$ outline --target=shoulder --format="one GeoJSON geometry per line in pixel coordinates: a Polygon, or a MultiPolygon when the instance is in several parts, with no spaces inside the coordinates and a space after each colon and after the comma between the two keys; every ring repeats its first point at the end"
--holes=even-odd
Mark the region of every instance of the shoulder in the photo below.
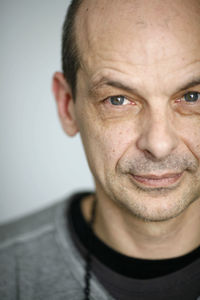
{"type": "Polygon", "coordinates": [[[75,201],[84,197],[91,192],[78,192],[73,194],[65,199],[60,200],[53,204],[43,209],[37,211],[24,217],[5,224],[0,225],[0,253],[3,251],[30,243],[36,244],[37,240],[39,243],[42,238],[44,242],[44,238],[54,234],[55,231],[60,231],[61,226],[66,229],[66,221],[67,211],[69,207],[71,202],[75,201]]]}
{"type": "Polygon", "coordinates": [[[0,299],[11,299],[15,295],[17,296],[17,290],[23,288],[28,285],[28,289],[23,291],[26,295],[25,299],[33,299],[26,293],[30,293],[35,290],[33,288],[38,279],[39,274],[46,274],[44,280],[48,280],[48,275],[46,271],[48,265],[52,275],[54,266],[51,262],[56,258],[57,252],[57,246],[55,237],[56,227],[56,219],[58,215],[58,211],[62,212],[62,211],[66,205],[66,201],[61,201],[51,206],[14,221],[0,226],[0,267],[2,276],[0,276],[0,299]]]}
{"type": "Polygon", "coordinates": [[[26,216],[8,223],[0,225],[0,251],[4,251],[16,246],[16,245],[21,244],[27,243],[31,241],[36,240],[45,235],[55,230],[55,225],[56,211],[60,208],[64,206],[65,201],[59,201],[57,203],[26,216]]]}

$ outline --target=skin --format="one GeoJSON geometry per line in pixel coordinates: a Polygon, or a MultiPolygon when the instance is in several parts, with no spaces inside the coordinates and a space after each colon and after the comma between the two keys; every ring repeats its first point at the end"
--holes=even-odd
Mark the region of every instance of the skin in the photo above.
{"type": "MultiPolygon", "coordinates": [[[[200,70],[200,2],[196,0],[188,1],[129,0],[93,1],[85,0],[80,8],[76,22],[76,35],[79,52],[81,53],[81,66],[77,75],[77,93],[76,100],[72,99],[71,89],[61,73],[55,73],[53,81],[53,88],[62,125],[67,134],[72,136],[80,132],[88,161],[95,182],[98,201],[95,232],[104,242],[116,250],[126,255],[143,258],[166,258],[180,256],[196,248],[200,243],[200,70]],[[196,92],[197,100],[189,103],[184,96],[191,92],[196,92]],[[123,96],[121,105],[114,105],[117,96],[123,96]]],[[[82,207],[85,218],[89,220],[92,198],[83,200],[82,207]]]]}

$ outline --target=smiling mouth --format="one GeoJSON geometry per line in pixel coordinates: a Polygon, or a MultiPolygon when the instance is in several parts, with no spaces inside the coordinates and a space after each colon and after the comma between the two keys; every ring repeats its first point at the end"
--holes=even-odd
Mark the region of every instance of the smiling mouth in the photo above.
{"type": "Polygon", "coordinates": [[[156,188],[169,187],[177,183],[181,178],[183,174],[183,172],[179,173],[171,173],[160,175],[149,174],[141,175],[135,175],[131,174],[131,176],[135,182],[144,185],[148,187],[156,188]]]}

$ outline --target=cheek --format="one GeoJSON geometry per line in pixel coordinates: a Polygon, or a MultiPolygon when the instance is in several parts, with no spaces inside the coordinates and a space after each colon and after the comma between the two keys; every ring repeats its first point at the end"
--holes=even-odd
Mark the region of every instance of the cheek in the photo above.
{"type": "Polygon", "coordinates": [[[107,182],[111,180],[111,178],[115,178],[116,174],[117,167],[121,158],[124,156],[131,142],[131,140],[129,140],[127,136],[124,132],[115,130],[115,132],[106,132],[106,133],[103,138],[101,137],[97,146],[99,146],[97,150],[98,152],[98,158],[94,157],[93,158],[93,163],[92,161],[93,165],[95,160],[95,168],[93,173],[96,174],[95,178],[99,178],[100,181],[106,185],[106,181],[107,182]]]}
{"type": "Polygon", "coordinates": [[[133,121],[132,115],[128,119],[127,115],[123,117],[104,119],[106,118],[101,118],[99,111],[92,104],[85,109],[85,106],[80,106],[77,111],[77,115],[78,125],[84,147],[87,158],[90,168],[93,173],[106,172],[114,172],[116,166],[121,157],[123,157],[126,152],[130,147],[134,147],[136,139],[136,134],[139,130],[136,130],[137,122],[133,121]]]}
{"type": "Polygon", "coordinates": [[[180,135],[182,140],[183,140],[185,145],[186,145],[190,152],[192,152],[195,157],[199,160],[200,160],[200,120],[196,119],[197,120],[188,120],[188,122],[184,122],[179,128],[180,135]]]}
{"type": "Polygon", "coordinates": [[[101,144],[103,145],[103,149],[102,150],[104,153],[104,157],[108,158],[107,159],[108,164],[112,162],[115,166],[122,156],[123,157],[130,147],[134,147],[134,136],[130,130],[123,127],[123,128],[119,126],[120,127],[115,127],[114,130],[108,131],[107,130],[104,139],[101,144]]]}
{"type": "Polygon", "coordinates": [[[130,124],[114,124],[104,125],[100,124],[100,125],[95,124],[95,126],[91,126],[90,121],[84,129],[82,126],[81,134],[83,143],[90,167],[100,170],[103,169],[103,170],[114,169],[120,159],[126,152],[130,147],[134,147],[134,136],[133,131],[130,127],[130,124]]]}

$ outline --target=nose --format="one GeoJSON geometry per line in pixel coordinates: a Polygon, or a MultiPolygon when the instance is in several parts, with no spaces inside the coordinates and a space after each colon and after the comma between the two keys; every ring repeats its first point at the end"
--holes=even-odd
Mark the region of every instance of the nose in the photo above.
{"type": "Polygon", "coordinates": [[[168,119],[167,113],[162,113],[156,112],[151,114],[144,120],[143,125],[140,129],[140,134],[137,143],[137,147],[146,154],[151,155],[152,159],[161,160],[165,158],[170,155],[173,150],[177,147],[178,143],[178,137],[176,132],[173,126],[172,120],[168,119]]]}

